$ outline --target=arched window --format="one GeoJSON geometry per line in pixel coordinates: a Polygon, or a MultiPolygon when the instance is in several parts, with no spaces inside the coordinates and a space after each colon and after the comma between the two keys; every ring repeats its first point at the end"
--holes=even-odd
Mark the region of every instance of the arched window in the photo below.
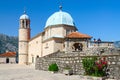
{"type": "Polygon", "coordinates": [[[26,28],[30,27],[28,26],[29,22],[29,21],[26,20],[26,28]]]}
{"type": "Polygon", "coordinates": [[[22,27],[24,27],[24,21],[23,19],[21,25],[22,23],[22,27]]]}
{"type": "Polygon", "coordinates": [[[76,51],[82,51],[83,50],[83,46],[82,43],[74,43],[72,48],[76,51]]]}

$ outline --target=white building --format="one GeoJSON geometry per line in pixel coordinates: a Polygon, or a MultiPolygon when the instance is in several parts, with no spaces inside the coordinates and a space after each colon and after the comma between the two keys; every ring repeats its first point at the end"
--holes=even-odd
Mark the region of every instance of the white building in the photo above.
{"type": "Polygon", "coordinates": [[[42,57],[43,56],[54,53],[54,52],[59,51],[71,52],[72,51],[83,51],[87,48],[89,47],[91,40],[92,37],[86,34],[84,34],[77,32],[77,28],[76,27],[73,19],[69,13],[62,11],[62,7],[61,6],[59,11],[54,13],[47,19],[44,29],[45,30],[32,38],[30,38],[30,20],[29,16],[25,13],[21,16],[20,17],[19,37],[19,64],[34,64],[36,56],[42,57]]]}
{"type": "Polygon", "coordinates": [[[11,64],[16,63],[16,52],[7,52],[0,54],[0,64],[4,64],[9,63],[11,64]]]}

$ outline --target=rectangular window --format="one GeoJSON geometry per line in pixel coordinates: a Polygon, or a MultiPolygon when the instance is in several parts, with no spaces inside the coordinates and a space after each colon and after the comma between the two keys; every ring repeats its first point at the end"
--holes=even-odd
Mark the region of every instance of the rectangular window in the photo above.
{"type": "Polygon", "coordinates": [[[46,43],[45,48],[45,49],[48,48],[48,43],[46,43]]]}
{"type": "Polygon", "coordinates": [[[69,47],[69,41],[67,41],[67,47],[69,47]]]}
{"type": "Polygon", "coordinates": [[[34,63],[34,57],[32,55],[32,63],[34,63]]]}
{"type": "Polygon", "coordinates": [[[67,36],[70,32],[70,30],[66,30],[66,34],[67,36]]]}

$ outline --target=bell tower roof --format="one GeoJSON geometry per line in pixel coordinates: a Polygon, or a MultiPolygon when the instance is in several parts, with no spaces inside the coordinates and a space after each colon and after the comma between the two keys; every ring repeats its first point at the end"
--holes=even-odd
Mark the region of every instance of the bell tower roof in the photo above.
{"type": "Polygon", "coordinates": [[[26,13],[26,11],[24,11],[24,14],[20,16],[20,19],[29,19],[29,17],[26,13]]]}

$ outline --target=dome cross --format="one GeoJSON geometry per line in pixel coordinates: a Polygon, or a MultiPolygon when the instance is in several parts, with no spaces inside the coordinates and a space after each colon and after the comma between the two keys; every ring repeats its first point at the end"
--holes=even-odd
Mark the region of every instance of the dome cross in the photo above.
{"type": "Polygon", "coordinates": [[[60,11],[62,11],[62,5],[59,6],[60,11]]]}

